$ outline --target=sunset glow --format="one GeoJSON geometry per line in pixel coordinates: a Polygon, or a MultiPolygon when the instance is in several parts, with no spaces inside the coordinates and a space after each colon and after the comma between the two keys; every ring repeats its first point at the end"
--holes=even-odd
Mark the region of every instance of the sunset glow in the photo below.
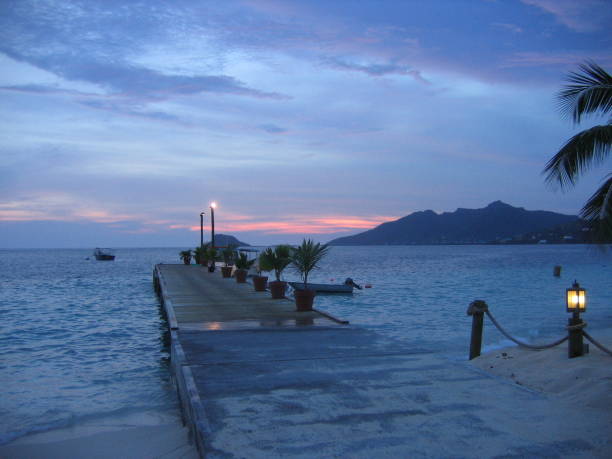
{"type": "MultiPolygon", "coordinates": [[[[267,234],[298,234],[302,233],[313,234],[327,234],[360,229],[369,229],[387,221],[393,220],[397,217],[384,217],[362,218],[351,216],[323,217],[324,218],[308,218],[303,217],[293,217],[286,220],[278,220],[266,222],[256,221],[249,221],[248,217],[244,217],[238,221],[231,222],[221,222],[217,225],[218,231],[229,233],[236,233],[255,231],[267,234]]],[[[170,225],[170,229],[188,228],[192,231],[200,231],[200,226],[192,225],[170,225]]]]}

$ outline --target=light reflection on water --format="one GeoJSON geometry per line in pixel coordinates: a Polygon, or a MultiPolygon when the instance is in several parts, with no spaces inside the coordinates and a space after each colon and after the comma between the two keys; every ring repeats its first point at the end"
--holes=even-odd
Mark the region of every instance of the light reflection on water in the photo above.
{"type": "MultiPolygon", "coordinates": [[[[168,368],[167,332],[151,284],[152,267],[158,262],[177,263],[179,249],[118,249],[115,262],[95,262],[89,250],[0,250],[0,313],[4,321],[0,330],[0,383],[4,391],[0,403],[0,443],[34,430],[76,423],[87,419],[142,410],[175,411],[177,403],[168,368]]],[[[588,320],[591,333],[596,337],[598,328],[612,328],[612,261],[609,255],[584,246],[483,246],[335,247],[311,277],[312,282],[343,282],[346,277],[374,286],[351,295],[317,296],[315,306],[348,321],[425,349],[460,358],[466,357],[470,330],[470,319],[465,312],[473,299],[484,299],[500,322],[517,337],[538,341],[561,335],[568,316],[564,310],[564,291],[576,278],[588,291],[588,320]],[[562,278],[553,278],[553,266],[563,265],[562,278]]],[[[506,342],[487,322],[484,342],[490,346],[506,342]]],[[[289,268],[286,272],[287,280],[299,280],[289,268]]]]}

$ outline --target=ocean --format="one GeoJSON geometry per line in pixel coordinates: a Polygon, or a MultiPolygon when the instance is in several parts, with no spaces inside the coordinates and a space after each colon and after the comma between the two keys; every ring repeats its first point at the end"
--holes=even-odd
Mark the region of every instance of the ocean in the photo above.
{"type": "MultiPolygon", "coordinates": [[[[0,445],[33,433],[92,421],[140,415],[176,416],[179,408],[170,373],[167,330],[152,285],[152,267],[157,263],[179,263],[179,248],[116,249],[116,261],[96,262],[90,249],[0,250],[0,313],[3,321],[0,330],[0,445]]],[[[313,282],[342,282],[349,276],[358,284],[371,286],[347,296],[322,295],[315,298],[315,307],[350,321],[352,325],[367,327],[418,348],[454,359],[467,359],[471,320],[466,314],[470,301],[484,299],[495,316],[514,336],[535,343],[551,341],[564,335],[568,315],[565,311],[565,291],[576,279],[588,292],[588,309],[584,316],[591,334],[597,339],[597,330],[612,328],[612,254],[587,245],[536,245],[532,246],[408,246],[334,247],[309,279],[313,282]],[[562,265],[561,278],[553,277],[553,266],[562,265]]],[[[485,351],[512,344],[485,321],[485,351]]],[[[286,280],[299,280],[289,267],[285,273],[286,280]]]]}

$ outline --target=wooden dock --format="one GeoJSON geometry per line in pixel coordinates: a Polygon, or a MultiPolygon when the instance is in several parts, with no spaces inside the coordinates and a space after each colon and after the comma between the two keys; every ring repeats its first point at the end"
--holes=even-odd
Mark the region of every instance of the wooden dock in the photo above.
{"type": "Polygon", "coordinates": [[[171,331],[171,361],[185,420],[189,425],[201,456],[258,458],[285,457],[321,458],[326,457],[486,457],[501,456],[598,457],[611,449],[606,440],[609,426],[594,424],[589,410],[576,411],[543,395],[492,377],[463,362],[451,361],[407,340],[397,341],[362,327],[344,325],[318,312],[296,312],[292,300],[271,300],[268,292],[255,292],[251,284],[240,284],[194,265],[156,265],[154,281],[164,305],[171,331]],[[542,438],[540,428],[534,428],[534,415],[539,426],[544,425],[552,437],[542,438]]]}

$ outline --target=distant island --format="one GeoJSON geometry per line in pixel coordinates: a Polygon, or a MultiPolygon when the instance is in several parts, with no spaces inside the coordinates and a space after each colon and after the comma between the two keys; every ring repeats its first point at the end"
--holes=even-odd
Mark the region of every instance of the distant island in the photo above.
{"type": "Polygon", "coordinates": [[[250,246],[250,244],[243,242],[239,240],[235,237],[231,235],[219,234],[215,234],[215,247],[223,247],[231,245],[233,246],[244,247],[250,246]]]}
{"type": "Polygon", "coordinates": [[[589,235],[587,226],[579,217],[546,211],[530,211],[501,202],[495,201],[484,208],[478,209],[469,209],[459,208],[455,211],[438,214],[431,210],[416,212],[394,221],[384,223],[370,230],[351,236],[338,238],[331,241],[329,245],[418,245],[441,244],[525,244],[548,243],[588,243],[589,235]]]}

